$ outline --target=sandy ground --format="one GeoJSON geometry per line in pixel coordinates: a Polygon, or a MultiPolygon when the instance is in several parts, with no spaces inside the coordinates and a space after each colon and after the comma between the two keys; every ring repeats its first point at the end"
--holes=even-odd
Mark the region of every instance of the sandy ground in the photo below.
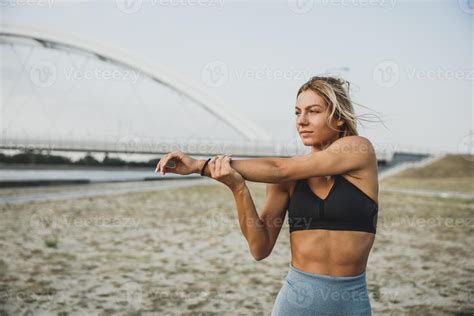
{"type": "MultiPolygon", "coordinates": [[[[272,255],[261,261],[255,261],[249,253],[247,244],[239,228],[233,195],[224,185],[216,184],[156,191],[138,192],[111,196],[79,198],[52,202],[35,202],[19,205],[0,205],[0,246],[2,253],[0,261],[0,314],[15,315],[103,315],[110,314],[133,315],[269,315],[278,292],[286,275],[291,257],[287,218],[272,255]]],[[[379,197],[380,204],[377,237],[367,265],[368,286],[374,315],[472,315],[474,311],[474,200],[424,197],[382,192],[379,197]]],[[[417,179],[416,189],[439,190],[474,194],[472,185],[474,160],[461,157],[449,157],[438,162],[434,169],[410,170],[381,182],[381,187],[408,187],[417,179]]],[[[265,184],[248,182],[257,210],[264,204],[265,184]]]]}

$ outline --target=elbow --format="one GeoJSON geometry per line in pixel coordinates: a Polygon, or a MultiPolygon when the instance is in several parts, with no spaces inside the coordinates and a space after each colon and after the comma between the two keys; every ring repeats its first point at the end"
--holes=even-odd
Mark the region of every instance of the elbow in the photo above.
{"type": "Polygon", "coordinates": [[[257,249],[253,248],[255,249],[250,249],[252,256],[256,261],[260,261],[264,259],[269,256],[271,251],[269,251],[266,249],[260,248],[262,249],[257,249]]]}
{"type": "Polygon", "coordinates": [[[268,258],[268,254],[252,254],[252,255],[255,260],[256,261],[260,261],[266,258],[267,256],[268,258]]]}

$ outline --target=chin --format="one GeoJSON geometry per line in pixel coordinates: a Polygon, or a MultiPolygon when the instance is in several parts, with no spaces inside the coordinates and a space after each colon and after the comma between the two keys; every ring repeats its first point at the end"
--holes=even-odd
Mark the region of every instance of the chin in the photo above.
{"type": "Polygon", "coordinates": [[[311,139],[306,138],[302,138],[301,140],[303,144],[303,145],[308,146],[312,146],[314,143],[315,142],[311,139]]]}

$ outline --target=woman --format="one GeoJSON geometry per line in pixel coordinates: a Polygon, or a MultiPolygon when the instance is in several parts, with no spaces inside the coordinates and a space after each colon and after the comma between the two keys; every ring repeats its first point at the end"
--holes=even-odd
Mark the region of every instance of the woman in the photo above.
{"type": "Polygon", "coordinates": [[[195,160],[181,152],[170,153],[164,156],[157,165],[157,171],[183,174],[200,173],[203,168],[204,175],[209,176],[227,185],[234,193],[241,229],[249,245],[250,252],[257,261],[269,256],[274,246],[288,209],[292,257],[285,283],[278,293],[271,315],[371,315],[371,306],[367,288],[365,272],[369,254],[375,238],[378,212],[378,192],[377,161],[373,147],[368,139],[358,136],[352,103],[341,79],[330,77],[313,77],[298,90],[295,107],[296,127],[305,146],[311,146],[311,152],[305,155],[288,158],[261,158],[232,161],[229,155],[212,157],[207,166],[204,160],[195,160]],[[264,207],[257,213],[245,180],[267,183],[264,207]],[[173,170],[165,165],[170,159],[177,163],[173,170]]]}

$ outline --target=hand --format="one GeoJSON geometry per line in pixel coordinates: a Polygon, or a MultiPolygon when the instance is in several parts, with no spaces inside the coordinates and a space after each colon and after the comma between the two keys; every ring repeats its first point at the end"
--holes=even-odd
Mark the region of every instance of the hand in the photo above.
{"type": "Polygon", "coordinates": [[[167,172],[175,173],[182,175],[187,175],[193,173],[197,169],[198,160],[194,159],[180,151],[174,151],[163,156],[159,161],[156,167],[155,172],[161,172],[163,176],[167,172]],[[176,165],[175,167],[171,167],[166,164],[170,161],[174,161],[176,165]]]}
{"type": "Polygon", "coordinates": [[[245,179],[234,169],[230,165],[231,158],[230,155],[225,155],[223,156],[216,156],[211,159],[208,164],[211,173],[211,177],[222,183],[223,183],[227,186],[233,191],[244,186],[245,184],[245,179]]]}

